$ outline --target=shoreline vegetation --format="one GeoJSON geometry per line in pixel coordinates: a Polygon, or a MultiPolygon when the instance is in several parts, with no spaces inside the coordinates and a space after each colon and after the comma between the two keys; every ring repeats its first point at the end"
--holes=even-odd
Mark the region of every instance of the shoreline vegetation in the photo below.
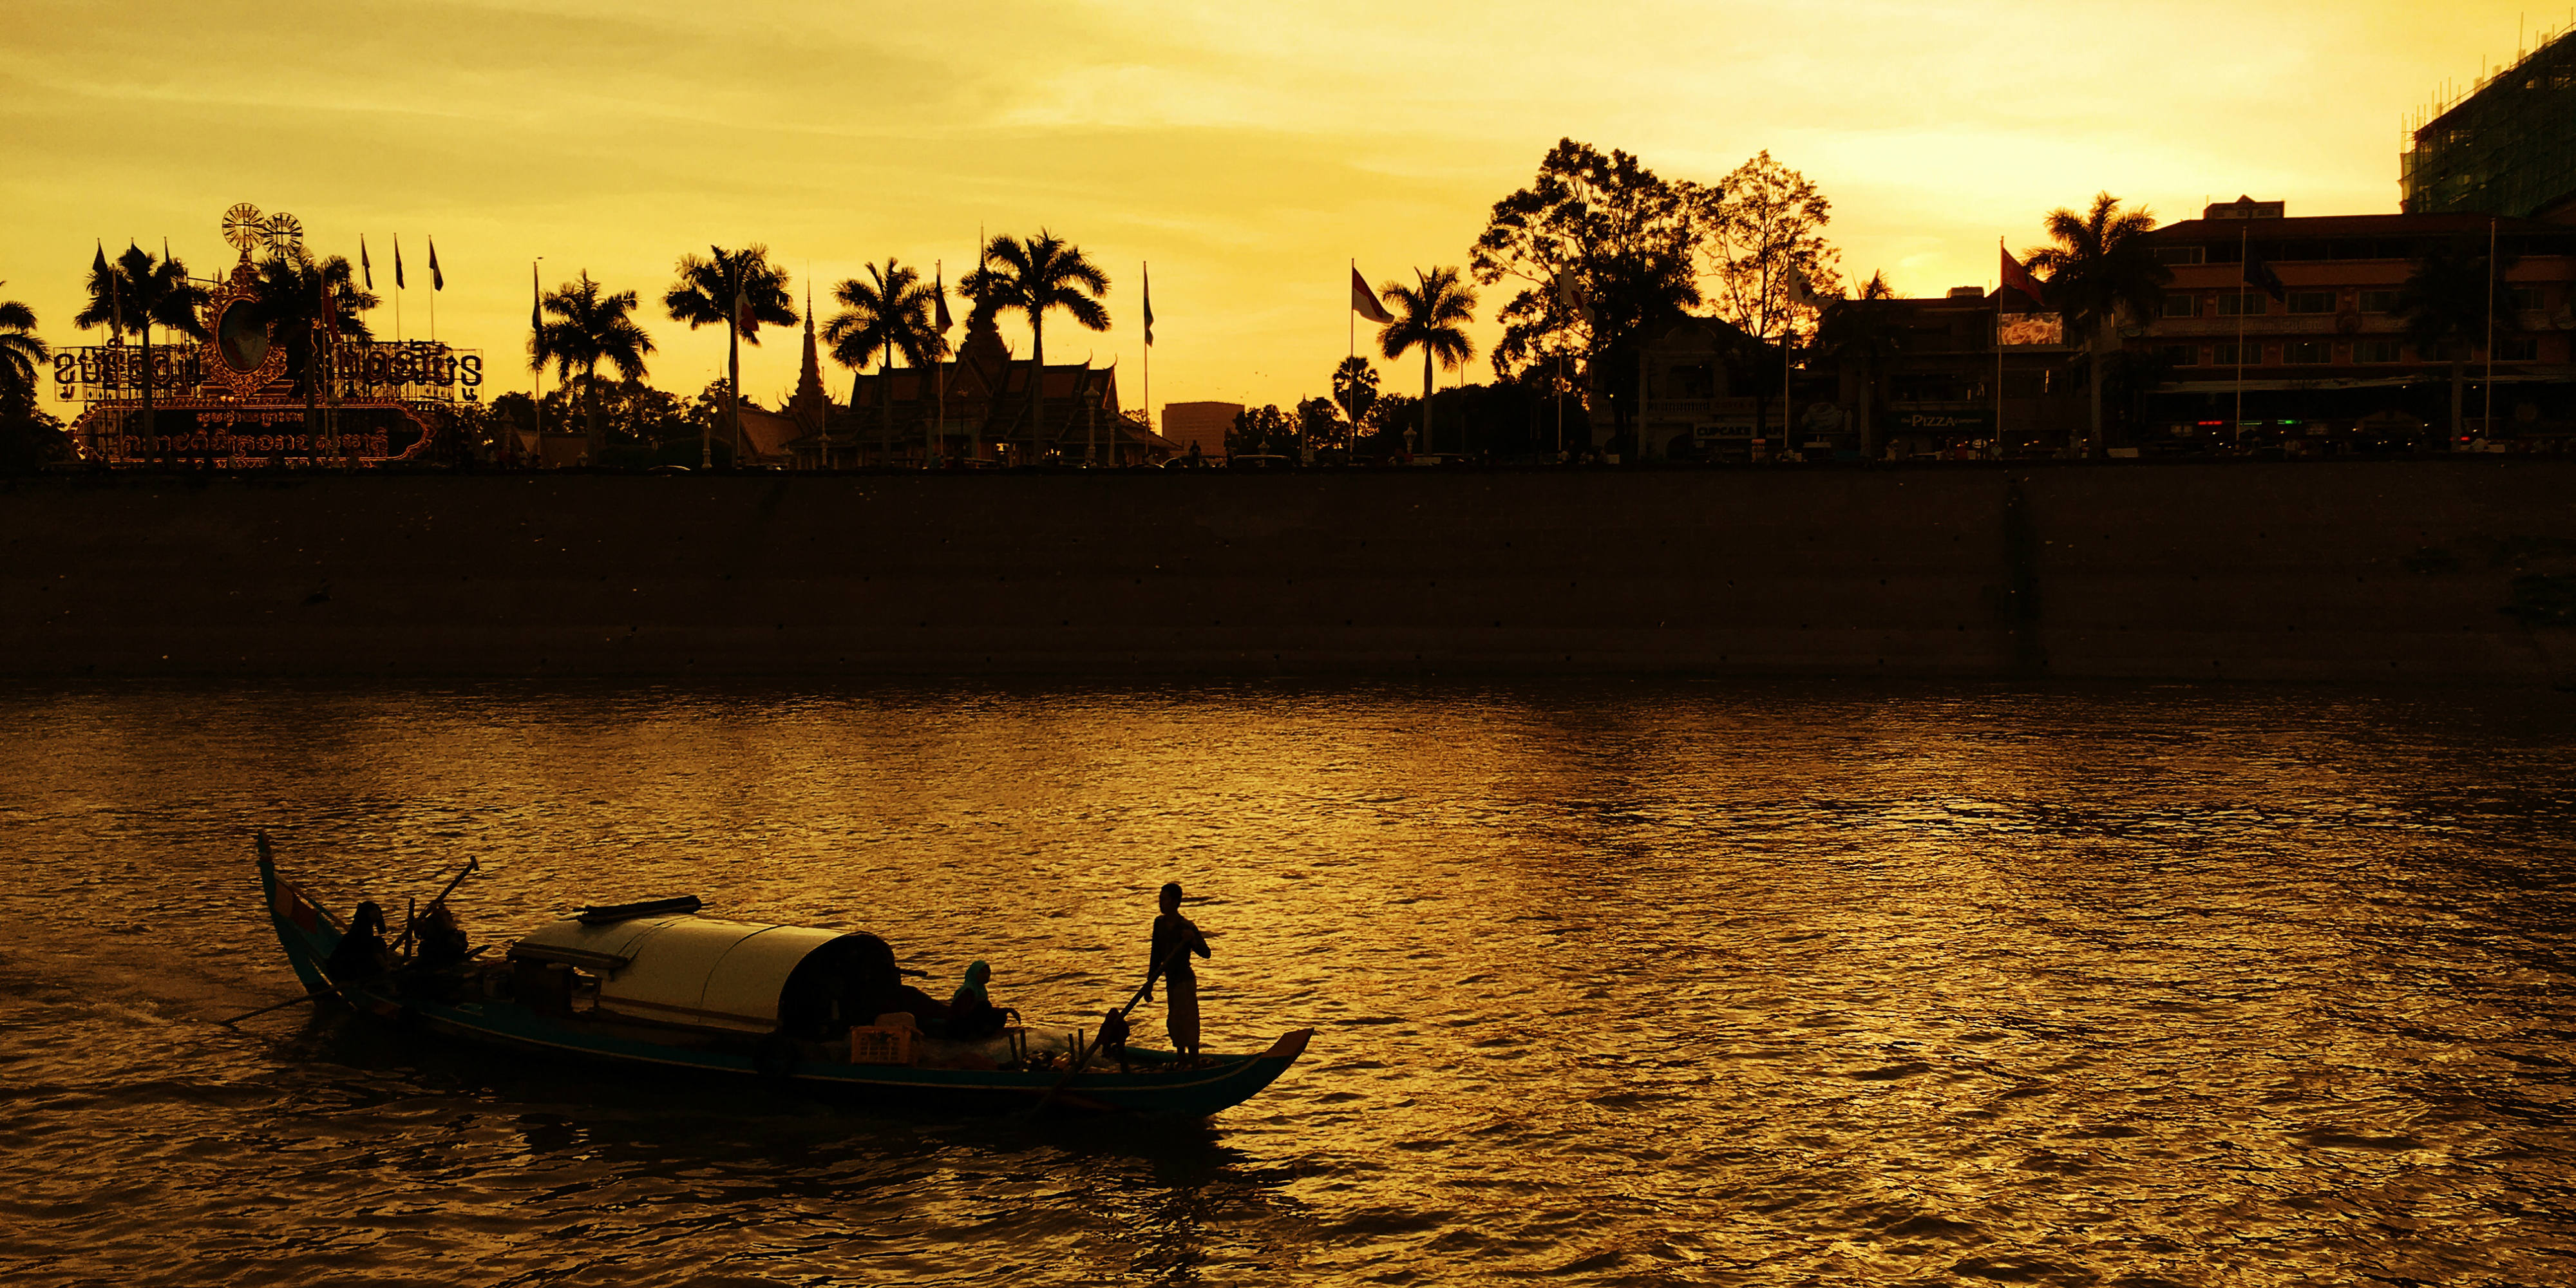
{"type": "MultiPolygon", "coordinates": [[[[1711,181],[1663,177],[1637,156],[1567,138],[1548,149],[1528,183],[1495,201],[1463,263],[1413,268],[1370,287],[1355,265],[1350,309],[1374,328],[1365,348],[1318,375],[1330,394],[1244,408],[1226,433],[1227,454],[1277,457],[1283,463],[1404,463],[1422,455],[1463,455],[1488,461],[1639,461],[1640,356],[1651,339],[1677,323],[1707,322],[1730,388],[1755,400],[1755,440],[1781,456],[1789,436],[1775,421],[1802,358],[1810,380],[1832,365],[1858,371],[1859,456],[1881,455],[1869,408],[1884,404],[1885,304],[1895,296],[1882,273],[1845,283],[1840,252],[1827,238],[1834,207],[1804,175],[1763,152],[1711,181]],[[1383,387],[1372,358],[1424,363],[1419,396],[1383,387]],[[1487,305],[1502,330],[1481,355],[1465,329],[1487,305]],[[1482,357],[1491,380],[1467,383],[1468,367],[1482,357]]],[[[540,392],[444,406],[432,456],[448,466],[513,461],[508,444],[543,430],[586,437],[584,464],[707,469],[728,466],[742,454],[740,348],[760,344],[764,326],[820,329],[830,361],[882,384],[957,353],[952,295],[971,324],[1016,314],[1032,361],[1043,364],[1050,315],[1095,332],[1112,327],[1113,278],[1073,241],[1049,230],[989,237],[953,286],[916,264],[870,260],[865,276],[808,285],[801,313],[790,273],[759,243],[683,255],[656,303],[671,324],[725,328],[726,371],[692,397],[650,385],[655,346],[639,288],[603,284],[584,269],[546,290],[532,268],[530,330],[519,338],[540,392]]],[[[2090,459],[2134,449],[2143,426],[2129,423],[2142,379],[2119,331],[2157,309],[2169,273],[2146,242],[2156,217],[2108,193],[2040,221],[2047,239],[2019,253],[2005,250],[2012,306],[2058,315],[2078,350],[2088,408],[2082,441],[2061,450],[2090,459]]],[[[234,243],[257,249],[258,315],[288,354],[287,376],[315,417],[312,353],[323,334],[364,337],[380,297],[361,245],[358,263],[307,249],[291,215],[234,243]]],[[[74,323],[148,343],[203,340],[207,283],[135,244],[111,260],[100,246],[74,323]]],[[[35,397],[50,351],[25,304],[0,299],[0,472],[29,472],[76,463],[64,423],[35,397]]],[[[2460,352],[2490,310],[2488,279],[2500,265],[2467,251],[2427,253],[2396,304],[2418,345],[2460,352]]],[[[190,424],[160,434],[147,389],[133,420],[146,447],[144,464],[183,467],[190,424]]],[[[1009,397],[1032,425],[1046,423],[1044,379],[1009,397]]],[[[2462,419],[2463,365],[2449,363],[2449,424],[2462,419]]],[[[1033,443],[1044,456],[1093,460],[1096,445],[1033,443]]],[[[1151,347],[1154,310],[1141,281],[1131,310],[1151,347]]],[[[884,458],[895,452],[891,404],[878,428],[884,458]]]]}

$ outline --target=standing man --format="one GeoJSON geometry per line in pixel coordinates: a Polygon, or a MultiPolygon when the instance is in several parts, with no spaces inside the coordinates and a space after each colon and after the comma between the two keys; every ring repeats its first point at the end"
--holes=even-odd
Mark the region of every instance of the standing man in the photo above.
{"type": "Polygon", "coordinates": [[[1160,890],[1160,914],[1153,924],[1146,997],[1150,1001],[1153,983],[1158,976],[1167,983],[1167,1030],[1176,1055],[1183,1059],[1195,1059],[1200,1049],[1200,1028],[1195,976],[1189,956],[1210,957],[1212,953],[1197,926],[1178,912],[1184,891],[1178,883],[1166,883],[1160,890]]]}

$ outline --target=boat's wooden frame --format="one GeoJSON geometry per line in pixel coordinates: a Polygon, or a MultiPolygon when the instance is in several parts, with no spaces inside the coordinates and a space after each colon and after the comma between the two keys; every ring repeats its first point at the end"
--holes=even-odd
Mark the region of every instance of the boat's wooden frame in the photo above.
{"type": "MultiPolygon", "coordinates": [[[[1312,1030],[1289,1031],[1258,1055],[1207,1055],[1188,1067],[1137,1071],[1086,1070],[1068,1083],[1053,1069],[978,1069],[859,1064],[832,1059],[825,1045],[615,1016],[549,1015],[505,998],[443,999],[433,981],[398,973],[359,980],[334,980],[325,966],[345,927],[339,917],[279,873],[264,853],[258,862],[268,916],[296,976],[311,994],[336,996],[358,1011],[441,1036],[521,1051],[636,1067],[688,1071],[722,1078],[750,1079],[892,1107],[923,1106],[978,1112],[1010,1112],[1046,1107],[1088,1111],[1205,1117],[1235,1106],[1264,1089],[1304,1052],[1312,1030]]],[[[1168,1053],[1131,1051],[1132,1063],[1171,1064],[1168,1053]]]]}

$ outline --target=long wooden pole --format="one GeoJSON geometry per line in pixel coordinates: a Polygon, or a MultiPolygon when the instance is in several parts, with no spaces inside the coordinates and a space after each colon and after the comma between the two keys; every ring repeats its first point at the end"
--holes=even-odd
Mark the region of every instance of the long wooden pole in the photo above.
{"type": "MultiPolygon", "coordinates": [[[[1115,1013],[1122,1022],[1172,964],[1189,951],[1189,945],[1184,943],[1177,946],[1150,970],[1146,981],[1115,1013]]],[[[1096,1041],[1076,1051],[1077,1058],[1064,1076],[1044,1093],[1033,1109],[1032,1114],[1044,1108],[1085,1069],[1101,1045],[1096,1041]]]]}

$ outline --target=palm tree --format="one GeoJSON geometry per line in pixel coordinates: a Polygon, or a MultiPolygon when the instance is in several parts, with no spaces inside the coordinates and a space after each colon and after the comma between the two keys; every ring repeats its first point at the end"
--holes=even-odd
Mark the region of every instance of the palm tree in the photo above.
{"type": "Polygon", "coordinates": [[[2044,289],[2050,303],[2085,333],[2090,365],[2090,416],[2087,455],[2102,455],[2104,434],[2103,394],[2108,356],[2117,343],[2114,327],[2123,310],[2136,317],[2150,317],[2160,307],[2163,287],[2172,273],[2156,259],[2145,236],[2157,226],[2153,216],[2145,207],[2123,210],[2117,197],[2101,191],[2085,215],[2062,207],[2047,215],[2045,227],[2056,244],[2025,251],[2022,262],[2035,273],[2045,274],[2044,289]]]}
{"type": "Polygon", "coordinates": [[[38,367],[49,360],[49,349],[34,333],[37,324],[34,312],[25,303],[0,299],[0,388],[15,387],[32,391],[36,384],[38,367]]]}
{"type": "Polygon", "coordinates": [[[94,261],[88,284],[89,304],[73,318],[76,325],[83,327],[106,325],[113,334],[133,334],[139,337],[142,354],[142,416],[144,440],[157,458],[160,450],[153,401],[157,373],[152,359],[151,328],[156,324],[200,340],[207,334],[197,314],[207,293],[190,279],[183,263],[171,257],[156,258],[132,244],[114,262],[94,261]]]}
{"type": "Polygon", "coordinates": [[[1424,354],[1422,449],[1429,451],[1429,414],[1433,389],[1435,358],[1444,370],[1456,370],[1474,357],[1474,345],[1458,324],[1471,322],[1478,298],[1455,267],[1439,267],[1426,273],[1417,268],[1418,287],[1408,289],[1393,280],[1380,285],[1380,297],[1397,312],[1397,319],[1381,328],[1380,345],[1385,358],[1399,360],[1409,349],[1420,347],[1424,354]]]}
{"type": "Polygon", "coordinates": [[[287,348],[289,373],[305,394],[307,432],[318,432],[320,382],[318,338],[329,331],[363,341],[371,338],[363,313],[378,304],[378,298],[355,285],[351,263],[340,255],[317,261],[298,244],[285,253],[272,253],[259,262],[252,288],[259,320],[268,326],[274,342],[287,348]]]}
{"type": "MultiPolygon", "coordinates": [[[[845,279],[834,289],[834,298],[845,306],[825,328],[835,361],[856,371],[873,355],[883,354],[879,393],[882,415],[881,464],[893,463],[892,365],[898,351],[917,372],[939,361],[948,351],[947,341],[934,325],[933,312],[939,288],[919,281],[917,270],[890,258],[882,265],[866,264],[869,280],[845,279]]],[[[928,441],[925,423],[925,453],[934,450],[928,441]]],[[[925,401],[930,394],[926,388],[920,391],[925,401]]]]}
{"type": "Polygon", "coordinates": [[[1875,458],[1877,449],[1873,409],[1875,386],[1880,366],[1895,353],[1900,332],[1888,302],[1896,297],[1882,273],[1874,273],[1856,299],[1828,302],[1816,334],[1819,347],[1826,353],[1859,369],[1859,408],[1861,452],[1864,460],[1875,458]]]}
{"type": "Polygon", "coordinates": [[[2445,352],[2449,356],[2451,393],[2450,438],[2455,443],[2463,437],[2465,372],[2471,345],[2483,342],[2491,319],[2510,329],[2518,324],[2507,292],[2497,288],[2501,278],[2512,266],[2515,257],[2505,254],[2491,263],[2488,248],[2468,237],[2429,249],[2401,287],[2393,312],[2404,319],[2408,336],[2423,357],[2445,352]]]}
{"type": "Polygon", "coordinates": [[[624,381],[641,380],[646,372],[645,356],[656,350],[649,336],[629,315],[639,302],[634,290],[603,295],[599,285],[583,270],[577,279],[542,297],[542,309],[553,317],[531,336],[531,370],[540,370],[552,359],[560,382],[568,383],[576,366],[583,374],[589,461],[596,466],[604,460],[606,443],[598,395],[597,366],[604,361],[614,364],[624,381]]]}
{"type": "MultiPolygon", "coordinates": [[[[755,244],[737,251],[711,246],[712,258],[684,255],[677,263],[678,280],[665,295],[664,304],[672,320],[684,322],[692,329],[720,323],[728,327],[728,384],[726,421],[732,427],[734,456],[739,459],[742,437],[739,410],[739,349],[741,342],[758,343],[757,329],[760,322],[789,327],[800,321],[788,292],[786,271],[768,263],[764,246],[755,244]]],[[[702,469],[712,465],[710,432],[702,425],[702,469]]]]}
{"type": "Polygon", "coordinates": [[[1109,329],[1110,317],[1097,298],[1109,291],[1109,277],[1088,261],[1079,248],[1056,237],[1043,228],[1033,237],[994,236],[984,250],[981,266],[961,279],[960,291],[990,311],[1017,310],[1028,316],[1033,337],[1030,397],[1033,436],[1045,433],[1043,325],[1047,313],[1062,308],[1080,325],[1097,332],[1109,329]]]}
{"type": "Polygon", "coordinates": [[[1336,366],[1332,378],[1335,400],[1351,424],[1355,440],[1359,423],[1376,401],[1379,390],[1380,377],[1368,361],[1352,354],[1336,366]]]}

